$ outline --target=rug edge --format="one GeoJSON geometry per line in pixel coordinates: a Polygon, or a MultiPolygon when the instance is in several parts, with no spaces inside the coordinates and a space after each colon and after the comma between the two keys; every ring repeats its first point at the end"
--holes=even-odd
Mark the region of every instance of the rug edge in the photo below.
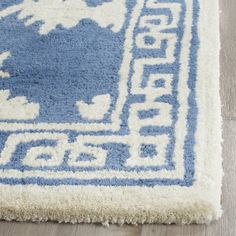
{"type": "MultiPolygon", "coordinates": [[[[61,211],[57,209],[57,213],[54,215],[51,209],[45,208],[45,209],[49,210],[47,214],[43,213],[33,214],[35,212],[35,206],[27,209],[21,207],[18,201],[13,210],[8,203],[0,200],[0,218],[7,220],[28,221],[26,220],[37,221],[45,221],[49,220],[63,222],[80,223],[78,222],[91,223],[102,223],[106,225],[110,222],[120,224],[126,223],[131,224],[154,223],[167,223],[165,224],[174,223],[208,223],[219,218],[221,216],[222,212],[219,195],[221,191],[223,170],[222,166],[221,147],[218,147],[217,156],[217,163],[211,167],[212,162],[207,163],[207,167],[215,168],[211,174],[211,178],[214,174],[218,174],[214,183],[208,183],[212,188],[208,191],[207,186],[204,186],[205,194],[205,200],[208,194],[212,197],[211,201],[201,200],[188,202],[184,208],[182,204],[179,208],[167,208],[164,212],[161,208],[158,215],[157,210],[147,217],[141,209],[139,213],[137,212],[137,216],[132,217],[128,217],[117,214],[116,218],[108,215],[98,216],[91,214],[91,217],[86,210],[78,212],[81,216],[71,217],[69,218],[64,215],[66,215],[65,211],[61,211]],[[191,209],[191,218],[186,213],[186,209],[191,209]],[[221,166],[220,170],[215,167],[221,166]]],[[[214,86],[218,90],[214,96],[217,102],[216,103],[220,102],[219,94],[219,83],[214,86]]],[[[217,125],[222,124],[221,115],[217,121],[216,120],[217,125]]],[[[220,112],[218,110],[212,113],[218,117],[220,112]]],[[[221,131],[216,132],[216,137],[221,136],[221,131]]],[[[206,176],[210,182],[213,179],[206,176]]],[[[219,42],[215,41],[219,48],[219,42]]],[[[208,149],[208,155],[212,155],[208,149]]],[[[24,200],[27,201],[27,197],[26,194],[24,200]]],[[[217,72],[219,78],[219,72],[217,67],[217,72]]],[[[219,26],[217,19],[217,27],[219,26]]],[[[4,199],[8,199],[6,195],[4,199]]],[[[217,144],[220,142],[217,139],[217,144]]],[[[211,147],[213,149],[215,145],[211,147]]],[[[29,202],[28,201],[30,207],[30,200],[29,202]]],[[[42,213],[42,208],[40,210],[42,213]]]]}
{"type": "Polygon", "coordinates": [[[124,224],[132,224],[136,225],[139,224],[152,223],[173,224],[171,223],[180,224],[190,224],[194,223],[201,224],[208,224],[215,220],[219,219],[222,213],[221,208],[210,201],[206,201],[205,198],[180,203],[180,201],[170,204],[167,202],[161,202],[165,207],[160,206],[160,208],[150,209],[140,209],[130,208],[124,209],[115,207],[112,209],[106,206],[98,206],[97,209],[86,209],[82,207],[79,209],[72,206],[66,209],[60,206],[60,201],[57,209],[55,206],[51,207],[47,205],[27,205],[27,209],[19,204],[15,204],[18,206],[10,206],[0,207],[0,218],[7,221],[31,221],[36,222],[55,221],[61,223],[100,223],[104,225],[115,224],[123,225],[124,224]]]}

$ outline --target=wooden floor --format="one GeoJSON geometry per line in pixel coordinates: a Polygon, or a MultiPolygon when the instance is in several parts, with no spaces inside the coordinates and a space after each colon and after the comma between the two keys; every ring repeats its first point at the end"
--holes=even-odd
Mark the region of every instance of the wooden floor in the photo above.
{"type": "Polygon", "coordinates": [[[195,225],[189,226],[170,226],[158,225],[130,226],[111,226],[107,228],[101,226],[91,225],[78,225],[60,224],[48,223],[38,224],[30,223],[0,222],[0,236],[40,236],[38,235],[47,236],[47,235],[54,236],[121,236],[195,236],[236,236],[236,150],[236,65],[236,28],[235,24],[236,20],[236,0],[220,0],[221,8],[221,39],[222,43],[221,58],[221,95],[223,103],[224,133],[223,131],[224,141],[223,153],[224,159],[224,168],[225,174],[223,188],[223,201],[224,214],[221,220],[209,226],[199,226],[195,225]]]}

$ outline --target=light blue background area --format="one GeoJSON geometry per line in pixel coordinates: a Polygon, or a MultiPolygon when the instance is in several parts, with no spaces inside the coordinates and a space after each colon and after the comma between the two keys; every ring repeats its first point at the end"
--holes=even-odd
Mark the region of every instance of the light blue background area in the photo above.
{"type": "MultiPolygon", "coordinates": [[[[128,12],[124,26],[118,33],[114,33],[111,29],[99,27],[96,22],[89,19],[84,19],[76,26],[69,29],[65,29],[59,26],[46,35],[40,35],[38,32],[40,21],[30,26],[25,26],[23,21],[16,19],[17,13],[6,17],[1,20],[0,29],[1,34],[0,39],[0,52],[11,51],[11,56],[4,63],[2,69],[10,73],[11,78],[6,80],[0,80],[0,89],[10,89],[12,97],[19,96],[26,96],[29,102],[40,103],[40,114],[34,122],[60,123],[79,122],[87,122],[80,116],[75,103],[80,99],[90,104],[93,97],[103,94],[110,94],[112,101],[111,107],[109,113],[113,110],[118,96],[118,83],[120,79],[118,74],[123,57],[124,47],[124,38],[125,32],[135,0],[132,0],[127,3],[128,12]]],[[[86,0],[91,7],[99,6],[103,1],[98,1],[86,0]]],[[[109,122],[109,115],[107,115],[104,121],[109,122]]],[[[3,1],[0,6],[6,6],[3,1]]]]}

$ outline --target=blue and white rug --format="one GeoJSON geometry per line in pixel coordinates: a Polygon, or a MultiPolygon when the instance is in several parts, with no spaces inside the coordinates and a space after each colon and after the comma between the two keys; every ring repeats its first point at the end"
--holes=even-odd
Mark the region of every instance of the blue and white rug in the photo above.
{"type": "Polygon", "coordinates": [[[220,200],[222,171],[221,164],[221,124],[219,90],[219,61],[218,4],[216,0],[201,1],[197,0],[0,0],[0,7],[0,218],[8,220],[30,220],[37,221],[52,220],[64,222],[134,223],[204,223],[218,218],[221,214],[220,200]]]}

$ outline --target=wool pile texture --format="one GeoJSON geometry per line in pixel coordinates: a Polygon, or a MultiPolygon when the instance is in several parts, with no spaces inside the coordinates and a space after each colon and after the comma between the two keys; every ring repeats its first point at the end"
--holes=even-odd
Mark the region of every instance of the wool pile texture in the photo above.
{"type": "Polygon", "coordinates": [[[221,150],[221,120],[219,88],[219,14],[218,0],[18,0],[0,0],[0,219],[23,221],[50,221],[67,222],[135,224],[150,223],[208,223],[219,218],[222,212],[220,200],[221,196],[222,165],[221,150]]]}

